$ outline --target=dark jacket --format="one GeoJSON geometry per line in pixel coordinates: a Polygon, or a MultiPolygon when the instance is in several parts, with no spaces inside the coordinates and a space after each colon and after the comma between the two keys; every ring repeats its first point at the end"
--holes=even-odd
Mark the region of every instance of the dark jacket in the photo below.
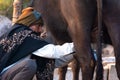
{"type": "Polygon", "coordinates": [[[10,65],[15,62],[16,62],[22,58],[26,57],[27,56],[33,52],[34,51],[48,44],[48,43],[41,39],[40,38],[38,34],[34,32],[26,26],[22,25],[15,24],[12,28],[13,29],[11,29],[0,38],[0,71],[1,73],[2,69],[10,65]]]}

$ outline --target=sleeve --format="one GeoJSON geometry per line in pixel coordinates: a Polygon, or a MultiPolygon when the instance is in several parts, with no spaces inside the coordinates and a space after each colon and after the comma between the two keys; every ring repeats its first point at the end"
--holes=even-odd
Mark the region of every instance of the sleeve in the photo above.
{"type": "Polygon", "coordinates": [[[66,55],[59,58],[55,59],[55,68],[58,68],[63,67],[70,63],[72,60],[73,62],[74,56],[75,53],[71,53],[71,54],[66,55]]]}
{"type": "Polygon", "coordinates": [[[73,43],[64,43],[63,45],[59,45],[49,44],[43,47],[32,53],[33,54],[37,56],[48,58],[59,58],[65,55],[67,55],[74,52],[74,47],[73,43]]]}

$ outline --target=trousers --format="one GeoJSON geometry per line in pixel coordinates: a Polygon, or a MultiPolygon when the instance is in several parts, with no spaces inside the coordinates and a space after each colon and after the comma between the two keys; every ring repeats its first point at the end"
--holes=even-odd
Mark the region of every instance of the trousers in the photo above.
{"type": "Polygon", "coordinates": [[[13,66],[11,67],[7,70],[1,75],[1,80],[32,80],[37,70],[37,65],[35,60],[31,59],[25,59],[17,63],[13,66]]]}

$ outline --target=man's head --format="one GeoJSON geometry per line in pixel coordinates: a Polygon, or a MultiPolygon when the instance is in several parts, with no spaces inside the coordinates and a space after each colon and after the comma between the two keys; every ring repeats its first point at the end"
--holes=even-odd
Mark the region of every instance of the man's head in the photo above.
{"type": "Polygon", "coordinates": [[[27,7],[29,8],[26,8],[22,10],[22,14],[21,14],[16,22],[18,24],[22,24],[29,27],[34,31],[37,32],[41,32],[42,31],[42,27],[44,23],[40,13],[35,10],[31,7],[27,7]]]}

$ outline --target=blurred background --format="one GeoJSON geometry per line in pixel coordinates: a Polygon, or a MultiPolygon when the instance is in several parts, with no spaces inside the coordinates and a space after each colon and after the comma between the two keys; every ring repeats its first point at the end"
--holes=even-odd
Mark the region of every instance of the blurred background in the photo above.
{"type": "Polygon", "coordinates": [[[28,6],[30,1],[32,0],[0,0],[0,15],[6,16],[7,17],[11,20],[12,20],[13,12],[13,8],[14,6],[13,5],[14,1],[21,1],[23,3],[21,5],[23,8],[28,6]]]}

